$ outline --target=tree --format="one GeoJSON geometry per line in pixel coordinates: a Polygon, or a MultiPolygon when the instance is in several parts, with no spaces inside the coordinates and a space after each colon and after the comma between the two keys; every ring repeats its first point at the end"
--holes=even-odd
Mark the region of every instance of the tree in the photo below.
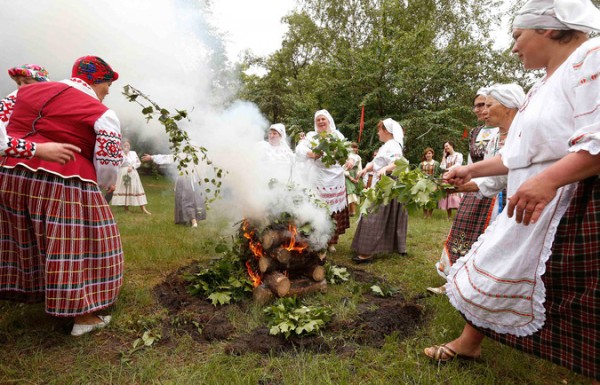
{"type": "Polygon", "coordinates": [[[378,120],[391,117],[399,121],[405,129],[406,145],[405,153],[413,164],[417,162],[424,147],[440,148],[444,140],[453,140],[458,143],[458,151],[466,151],[467,142],[461,139],[464,129],[476,124],[470,109],[475,91],[482,86],[497,82],[519,81],[525,86],[526,80],[517,63],[507,52],[494,51],[489,27],[500,17],[489,10],[497,9],[500,2],[493,0],[301,0],[299,10],[284,18],[290,27],[279,50],[266,59],[249,57],[244,65],[261,65],[265,71],[265,76],[244,76],[241,97],[256,102],[268,118],[285,122],[293,131],[312,129],[313,112],[324,107],[331,112],[339,129],[351,140],[357,140],[361,104],[365,106],[366,122],[361,151],[369,154],[378,146],[374,128],[378,120]]]}

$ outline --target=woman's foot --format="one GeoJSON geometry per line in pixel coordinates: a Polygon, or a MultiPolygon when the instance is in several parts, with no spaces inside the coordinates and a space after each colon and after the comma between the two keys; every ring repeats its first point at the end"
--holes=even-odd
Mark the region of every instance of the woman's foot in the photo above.
{"type": "Polygon", "coordinates": [[[427,290],[428,291],[434,294],[442,295],[447,293],[444,285],[443,285],[439,287],[428,287],[427,290]]]}
{"type": "Polygon", "coordinates": [[[75,317],[75,322],[72,329],[71,334],[73,336],[80,336],[88,333],[95,330],[103,328],[109,324],[111,320],[111,316],[101,316],[94,314],[86,314],[84,315],[75,317]]]}
{"type": "Polygon", "coordinates": [[[367,255],[359,255],[354,257],[353,256],[352,260],[354,263],[359,264],[369,263],[373,261],[373,256],[367,255]]]}
{"type": "Polygon", "coordinates": [[[334,245],[329,245],[328,250],[329,253],[335,253],[336,251],[336,249],[334,245]]]}
{"type": "Polygon", "coordinates": [[[446,345],[436,345],[424,349],[424,354],[433,360],[439,362],[445,362],[453,360],[458,358],[463,359],[471,360],[480,358],[480,350],[477,354],[469,355],[459,353],[454,349],[446,345]]]}
{"type": "Polygon", "coordinates": [[[191,227],[193,228],[197,228],[198,226],[197,220],[196,219],[192,219],[191,222],[191,227]]]}
{"type": "Polygon", "coordinates": [[[141,206],[141,209],[144,214],[151,215],[151,212],[148,211],[145,207],[146,206],[141,206]]]}
{"type": "Polygon", "coordinates": [[[478,359],[481,355],[481,345],[484,335],[472,326],[470,324],[466,324],[460,336],[456,339],[446,344],[441,345],[437,345],[424,349],[424,354],[435,361],[442,362],[452,360],[456,358],[471,359],[478,359]]]}

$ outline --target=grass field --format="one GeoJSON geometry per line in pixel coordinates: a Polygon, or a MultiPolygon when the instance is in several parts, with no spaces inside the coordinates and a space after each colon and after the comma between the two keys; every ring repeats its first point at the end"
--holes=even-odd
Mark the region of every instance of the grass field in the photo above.
{"type": "MultiPolygon", "coordinates": [[[[458,385],[587,384],[591,381],[559,367],[491,341],[484,341],[482,359],[474,362],[457,361],[442,365],[431,363],[422,353],[423,347],[451,340],[459,334],[464,322],[444,296],[427,297],[422,301],[428,315],[426,324],[407,339],[401,340],[394,334],[388,336],[382,348],[361,347],[353,356],[347,357],[333,353],[308,353],[304,351],[274,355],[247,354],[239,356],[226,355],[223,348],[225,342],[201,344],[184,334],[166,342],[158,339],[150,346],[134,349],[134,341],[144,335],[159,337],[158,325],[166,318],[165,310],[156,301],[152,289],[170,273],[195,260],[207,261],[214,256],[213,247],[215,241],[234,232],[231,223],[242,218],[223,218],[217,205],[209,213],[209,218],[196,229],[173,225],[173,183],[163,178],[143,177],[152,216],[145,216],[137,208],[128,213],[115,206],[114,211],[121,231],[126,261],[125,282],[117,304],[112,308],[113,321],[106,329],[80,338],[70,337],[70,321],[45,315],[43,304],[28,305],[0,301],[0,384],[240,384],[273,385],[320,384],[430,384],[458,385]]],[[[449,227],[445,212],[436,211],[432,220],[423,220],[421,213],[410,213],[407,257],[387,255],[370,264],[359,267],[379,276],[401,288],[408,297],[424,294],[426,287],[443,283],[433,268],[449,227]]],[[[262,311],[251,306],[247,314],[232,311],[230,317],[237,328],[244,329],[260,323],[262,311]]],[[[350,265],[350,245],[355,225],[353,219],[353,227],[341,240],[336,253],[328,259],[337,265],[350,265]]],[[[332,289],[332,296],[349,289],[342,284],[332,289]]]]}

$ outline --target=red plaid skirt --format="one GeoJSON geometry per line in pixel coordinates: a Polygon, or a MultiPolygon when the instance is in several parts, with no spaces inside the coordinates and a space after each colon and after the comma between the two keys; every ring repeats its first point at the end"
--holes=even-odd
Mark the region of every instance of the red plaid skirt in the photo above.
{"type": "Polygon", "coordinates": [[[471,246],[485,230],[489,224],[492,212],[494,206],[495,198],[478,197],[479,193],[465,193],[458,209],[450,231],[444,247],[450,259],[451,264],[455,263],[457,259],[463,256],[470,250],[471,246]]]}
{"type": "Polygon", "coordinates": [[[330,216],[335,222],[336,227],[334,234],[328,242],[328,245],[333,245],[337,244],[340,235],[344,234],[346,229],[350,228],[350,220],[349,213],[347,205],[343,210],[334,213],[330,216]]]}
{"type": "Polygon", "coordinates": [[[35,172],[19,167],[13,169],[0,167],[0,298],[30,302],[45,300],[46,312],[56,316],[74,316],[94,312],[110,305],[116,300],[122,283],[123,271],[123,255],[119,231],[110,209],[97,185],[74,178],[66,179],[43,171],[35,172]]]}
{"type": "Polygon", "coordinates": [[[484,334],[498,341],[563,366],[575,372],[600,380],[600,276],[600,177],[594,177],[579,183],[574,197],[557,230],[552,249],[552,254],[546,265],[546,272],[542,277],[546,290],[546,302],[544,303],[547,319],[542,329],[531,336],[521,337],[505,334],[499,334],[486,329],[479,329],[484,334]]]}

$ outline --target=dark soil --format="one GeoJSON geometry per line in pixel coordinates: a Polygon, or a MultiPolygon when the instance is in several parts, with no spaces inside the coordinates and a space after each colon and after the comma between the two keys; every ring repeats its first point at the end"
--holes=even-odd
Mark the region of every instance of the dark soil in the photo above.
{"type": "MultiPolygon", "coordinates": [[[[252,298],[245,303],[214,307],[207,299],[191,296],[188,292],[184,275],[199,271],[198,263],[195,262],[169,275],[163,283],[155,287],[155,293],[161,306],[167,309],[169,317],[163,326],[162,336],[163,342],[167,342],[172,336],[185,333],[190,335],[200,344],[207,344],[213,341],[228,341],[225,350],[228,354],[239,355],[251,352],[262,354],[290,351],[335,352],[342,355],[352,355],[357,348],[362,345],[377,347],[382,346],[387,336],[395,334],[401,339],[409,337],[425,320],[424,311],[417,298],[407,300],[401,293],[386,297],[379,297],[366,290],[363,296],[364,300],[358,306],[359,311],[354,319],[341,321],[334,319],[323,331],[323,336],[290,337],[286,341],[283,337],[270,335],[267,327],[260,327],[247,334],[237,333],[227,316],[232,307],[238,307],[242,313],[251,305],[252,298]]],[[[367,272],[346,266],[356,284],[368,287],[375,282],[381,282],[381,279],[367,272]]]]}

